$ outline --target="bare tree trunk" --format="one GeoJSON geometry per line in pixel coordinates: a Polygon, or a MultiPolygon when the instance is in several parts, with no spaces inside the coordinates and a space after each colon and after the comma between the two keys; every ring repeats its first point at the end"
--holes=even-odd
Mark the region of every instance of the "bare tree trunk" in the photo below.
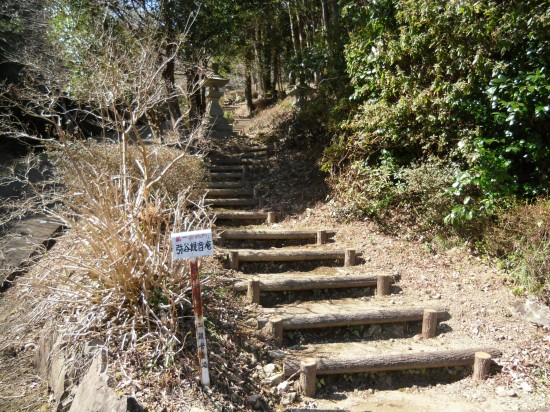
{"type": "Polygon", "coordinates": [[[289,0],[288,5],[288,13],[290,25],[291,35],[294,54],[297,59],[299,56],[297,42],[297,37],[296,39],[297,34],[294,25],[293,17],[292,16],[291,3],[289,0]]]}
{"type": "Polygon", "coordinates": [[[197,128],[200,124],[203,115],[205,110],[203,110],[203,98],[201,88],[199,87],[200,83],[200,76],[199,71],[197,66],[191,68],[186,72],[187,82],[187,90],[189,94],[190,109],[189,112],[189,125],[192,130],[197,128]]]}
{"type": "Polygon", "coordinates": [[[250,64],[247,63],[245,82],[245,99],[247,107],[249,113],[252,113],[254,109],[252,91],[252,76],[250,64]]]}

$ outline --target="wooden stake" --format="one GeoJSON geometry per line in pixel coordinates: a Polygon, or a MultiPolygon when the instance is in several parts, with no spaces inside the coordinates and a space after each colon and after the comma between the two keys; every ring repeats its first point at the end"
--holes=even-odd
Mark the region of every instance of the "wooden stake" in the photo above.
{"type": "Polygon", "coordinates": [[[478,381],[487,379],[489,375],[491,362],[491,358],[492,358],[490,354],[485,352],[476,352],[475,355],[473,374],[473,378],[478,381]]]}
{"type": "Polygon", "coordinates": [[[273,338],[274,342],[277,347],[281,347],[283,345],[284,331],[283,318],[278,316],[270,317],[268,324],[266,325],[268,332],[271,336],[273,338]]]}
{"type": "Polygon", "coordinates": [[[393,279],[394,278],[390,275],[378,275],[377,278],[377,290],[376,292],[378,296],[385,296],[390,294],[390,284],[393,279]]]}
{"type": "Polygon", "coordinates": [[[238,270],[239,266],[239,252],[237,251],[230,251],[229,254],[230,269],[237,270],[238,270]]]}
{"type": "Polygon", "coordinates": [[[302,393],[306,396],[311,397],[315,397],[316,387],[317,363],[316,359],[312,358],[307,358],[302,360],[300,364],[300,386],[302,393]]]}
{"type": "Polygon", "coordinates": [[[321,231],[317,231],[317,245],[322,245],[326,243],[327,241],[327,232],[324,230],[319,230],[321,231]]]}
{"type": "Polygon", "coordinates": [[[274,212],[268,212],[267,217],[267,222],[268,224],[272,224],[276,223],[277,219],[276,218],[276,213],[274,212]]]}
{"type": "Polygon", "coordinates": [[[251,303],[259,304],[260,302],[260,282],[259,278],[255,278],[248,281],[247,300],[251,303]]]}
{"type": "Polygon", "coordinates": [[[201,373],[201,382],[205,387],[210,387],[210,378],[209,374],[208,361],[205,330],[202,305],[202,298],[200,281],[198,267],[198,262],[197,258],[192,258],[190,261],[190,276],[192,292],[192,296],[195,319],[196,335],[198,355],[201,373]]]}
{"type": "Polygon", "coordinates": [[[356,254],[354,249],[347,249],[345,252],[345,257],[344,266],[347,267],[351,266],[355,266],[356,262],[356,254]]]}
{"type": "Polygon", "coordinates": [[[424,311],[422,327],[422,338],[427,339],[432,338],[436,336],[437,329],[438,315],[438,311],[433,309],[425,309],[424,311]]]}

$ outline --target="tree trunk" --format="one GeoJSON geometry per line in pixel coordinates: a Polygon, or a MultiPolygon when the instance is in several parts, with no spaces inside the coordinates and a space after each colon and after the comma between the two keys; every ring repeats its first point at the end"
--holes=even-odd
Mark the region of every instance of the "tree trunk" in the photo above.
{"type": "Polygon", "coordinates": [[[253,100],[252,87],[252,77],[251,68],[249,64],[247,64],[245,82],[245,98],[246,104],[248,111],[249,114],[253,112],[254,108],[253,100]]]}
{"type": "Polygon", "coordinates": [[[205,111],[203,97],[203,92],[200,86],[201,78],[198,66],[195,66],[186,72],[187,82],[187,88],[190,98],[189,123],[192,130],[196,129],[200,124],[205,111]]]}

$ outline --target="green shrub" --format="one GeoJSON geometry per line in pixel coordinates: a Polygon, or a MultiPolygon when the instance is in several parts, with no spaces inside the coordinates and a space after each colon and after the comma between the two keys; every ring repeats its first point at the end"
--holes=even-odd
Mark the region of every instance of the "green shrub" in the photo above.
{"type": "Polygon", "coordinates": [[[405,224],[411,227],[415,227],[416,233],[432,233],[436,230],[442,228],[445,215],[455,200],[447,189],[456,170],[454,166],[445,164],[434,159],[430,159],[424,163],[398,167],[388,155],[381,163],[379,167],[372,167],[360,162],[355,162],[333,183],[340,200],[340,214],[350,216],[368,216],[384,222],[386,226],[399,226],[405,224]]]}

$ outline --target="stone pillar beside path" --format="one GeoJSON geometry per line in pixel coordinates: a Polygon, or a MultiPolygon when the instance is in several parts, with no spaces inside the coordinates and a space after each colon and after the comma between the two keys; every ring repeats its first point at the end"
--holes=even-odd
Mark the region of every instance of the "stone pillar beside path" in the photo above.
{"type": "Polygon", "coordinates": [[[206,88],[206,94],[205,94],[207,101],[206,113],[202,125],[202,133],[206,136],[211,136],[216,138],[231,135],[233,131],[232,127],[224,116],[224,112],[219,101],[224,94],[223,87],[229,83],[229,79],[224,78],[218,74],[218,65],[213,63],[213,75],[206,78],[203,83],[202,86],[206,88]]]}

